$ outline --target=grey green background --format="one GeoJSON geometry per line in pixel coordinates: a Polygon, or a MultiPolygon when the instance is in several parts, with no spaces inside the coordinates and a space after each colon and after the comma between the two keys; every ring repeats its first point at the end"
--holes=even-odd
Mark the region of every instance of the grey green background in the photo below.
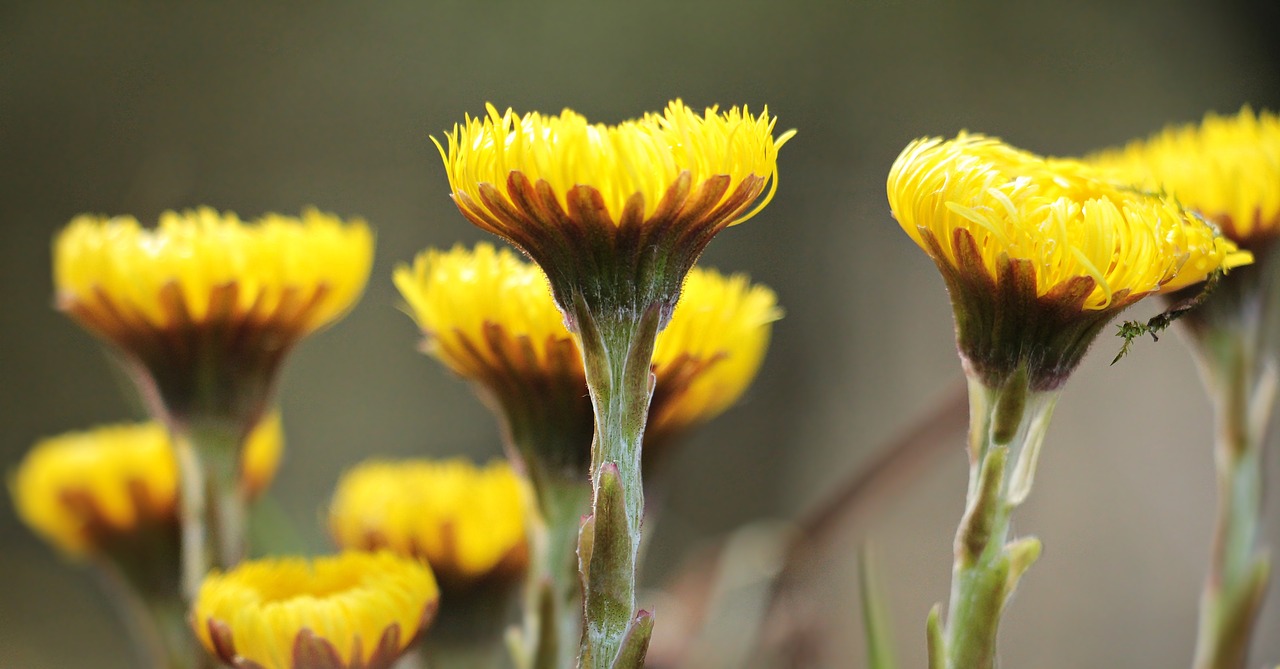
{"type": "MultiPolygon", "coordinates": [[[[499,454],[496,424],[464,385],[415,350],[415,328],[399,310],[389,271],[422,248],[483,239],[452,207],[440,159],[428,139],[489,102],[523,111],[572,108],[595,120],[618,122],[681,97],[690,105],[766,104],[797,137],[781,151],[779,195],[761,216],[715,239],[703,261],[775,286],[787,311],[759,380],[742,405],[699,433],[677,461],[647,578],[660,584],[698,542],[755,519],[792,517],[815,502],[959,380],[947,298],[935,269],[889,217],[883,178],[898,151],[915,136],[982,130],[1041,153],[1079,154],[1215,110],[1280,106],[1280,54],[1269,26],[1280,20],[1273,3],[1135,3],[505,2],[427,3],[4,3],[0,9],[0,465],[7,472],[38,437],[135,416],[96,342],[51,308],[49,241],[76,212],[132,213],[149,220],[162,210],[204,203],[248,215],[313,205],[370,220],[378,229],[377,265],[364,300],[346,320],[301,345],[289,363],[280,390],[290,447],[273,495],[313,547],[325,545],[317,520],[341,469],[371,455],[499,454]]],[[[1046,554],[1022,583],[1002,633],[1002,667],[1164,668],[1188,665],[1213,506],[1210,412],[1182,343],[1170,336],[1108,368],[1116,342],[1102,341],[1067,387],[1048,438],[1035,493],[1015,519],[1016,531],[1040,535],[1046,554]]],[[[923,616],[947,592],[951,535],[960,512],[966,469],[960,436],[951,449],[880,498],[870,519],[844,533],[823,559],[812,597],[833,631],[821,667],[861,666],[854,550],[868,536],[879,545],[904,667],[923,666],[923,616]]],[[[8,498],[0,499],[0,668],[131,667],[121,627],[87,572],[61,560],[17,522],[8,498]]],[[[1280,662],[1280,587],[1273,587],[1251,666],[1280,662]]],[[[1265,518],[1267,539],[1280,545],[1280,509],[1272,498],[1265,518]]]]}

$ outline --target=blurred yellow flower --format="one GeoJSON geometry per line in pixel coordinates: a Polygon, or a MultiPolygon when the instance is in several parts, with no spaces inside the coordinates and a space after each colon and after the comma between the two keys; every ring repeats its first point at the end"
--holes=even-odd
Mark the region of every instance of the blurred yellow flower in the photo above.
{"type": "Polygon", "coordinates": [[[235,418],[253,419],[263,407],[280,361],[298,339],[342,316],[355,303],[364,288],[372,262],[373,234],[361,220],[345,224],[331,215],[308,209],[298,219],[270,213],[254,223],[242,223],[236,215],[205,208],[162,214],[157,228],[145,229],[132,217],[105,218],[87,215],[75,218],[54,242],[53,270],[57,305],[86,328],[114,344],[147,373],[140,380],[152,403],[162,400],[167,413],[183,420],[190,413],[236,414],[235,418]]]}
{"type": "MultiPolygon", "coordinates": [[[[573,438],[557,447],[577,455],[553,454],[552,459],[572,469],[574,478],[581,479],[588,465],[593,419],[580,356],[573,336],[566,328],[552,298],[543,273],[508,250],[481,243],[473,251],[459,245],[448,252],[429,250],[418,255],[412,267],[402,265],[395,270],[394,281],[408,304],[408,311],[426,336],[423,348],[460,376],[479,383],[486,395],[497,400],[508,421],[527,423],[533,420],[554,423],[543,430],[573,438]]],[[[769,341],[772,322],[782,316],[773,291],[740,275],[725,276],[711,269],[694,268],[688,273],[682,296],[667,327],[657,335],[652,363],[656,381],[645,442],[657,443],[719,415],[740,398],[757,373],[769,341]]]]}
{"type": "MultiPolygon", "coordinates": [[[[11,488],[18,515],[27,525],[64,552],[75,557],[91,553],[107,544],[161,525],[176,523],[178,478],[177,467],[168,431],[157,422],[102,426],[89,431],[70,433],[40,441],[27,455],[12,475],[11,488]]],[[[279,414],[271,411],[248,437],[242,455],[241,484],[250,497],[266,488],[274,477],[283,449],[283,434],[279,414]]]]}
{"type": "Polygon", "coordinates": [[[458,244],[451,251],[427,250],[415,257],[412,267],[402,264],[394,270],[393,280],[407,303],[407,310],[425,336],[422,348],[468,382],[502,421],[508,443],[521,458],[523,471],[539,486],[545,477],[581,482],[589,465],[589,445],[595,427],[579,350],[554,303],[544,274],[535,266],[520,260],[512,251],[481,243],[471,250],[458,244]]]}
{"type": "Polygon", "coordinates": [[[190,612],[193,628],[207,650],[227,665],[242,669],[313,669],[320,666],[335,669],[387,669],[433,619],[440,595],[431,571],[420,562],[388,553],[349,552],[315,559],[285,558],[249,561],[225,573],[213,572],[203,582],[190,612]]]}
{"type": "Polygon", "coordinates": [[[1251,255],[1218,235],[1213,227],[1187,214],[1175,202],[1112,183],[1100,172],[1078,161],[1046,159],[980,135],[962,134],[953,140],[923,139],[911,143],[892,165],[887,185],[890,208],[904,231],[933,258],[948,284],[956,314],[958,343],[967,365],[994,384],[1020,366],[1031,364],[1033,390],[1057,387],[1075,367],[1099,329],[1124,307],[1152,293],[1173,291],[1204,281],[1211,273],[1251,262],[1251,255]]]}
{"type": "Polygon", "coordinates": [[[445,588],[462,588],[489,578],[510,578],[522,575],[527,561],[526,523],[528,498],[527,486],[508,464],[499,460],[480,468],[461,458],[441,461],[411,460],[398,462],[370,461],[352,468],[340,479],[330,506],[329,526],[336,543],[344,549],[389,549],[403,555],[426,559],[445,588]]]}
{"type": "Polygon", "coordinates": [[[535,266],[522,261],[511,251],[480,242],[473,251],[459,244],[449,251],[429,249],[416,256],[412,267],[402,264],[394,270],[393,281],[408,304],[407,311],[425,335],[424,349],[460,376],[495,386],[519,382],[512,376],[533,379],[544,377],[565,378],[577,395],[585,388],[580,354],[553,300],[544,274],[535,266]]]}
{"type": "Polygon", "coordinates": [[[680,300],[669,324],[657,337],[652,363],[656,381],[646,434],[646,445],[654,440],[683,432],[722,413],[739,399],[756,376],[768,345],[773,322],[782,317],[775,293],[763,284],[751,284],[747,276],[740,274],[725,276],[713,270],[694,267],[688,274],[680,300]]]}
{"type": "Polygon", "coordinates": [[[662,112],[612,126],[588,123],[582,116],[566,109],[558,116],[501,112],[489,104],[486,117],[468,118],[446,135],[446,146],[437,141],[457,207],[476,226],[505,238],[531,256],[548,275],[559,306],[566,307],[573,291],[601,291],[612,300],[615,280],[632,289],[648,289],[642,275],[656,273],[657,299],[675,301],[663,292],[678,291],[681,278],[717,231],[752,217],[771,200],[777,181],[777,151],[794,133],[773,137],[775,118],[735,107],[724,113],[713,107],[699,114],[676,99],[662,112]]]}
{"type": "Polygon", "coordinates": [[[201,324],[272,326],[300,337],[342,316],[359,298],[370,270],[373,235],[362,221],[344,224],[334,216],[309,208],[298,219],[271,213],[248,225],[234,215],[207,208],[162,214],[156,229],[145,229],[132,217],[79,216],[58,236],[54,248],[54,273],[58,304],[109,338],[139,336],[132,331],[145,324],[161,330],[201,324]]]}
{"type": "Polygon", "coordinates": [[[1246,106],[1234,116],[1207,115],[1199,125],[1171,126],[1145,140],[1136,140],[1122,148],[1110,150],[1090,157],[1089,161],[1120,180],[1146,190],[1166,192],[1185,206],[1199,212],[1219,225],[1224,235],[1247,248],[1253,248],[1260,238],[1272,238],[1280,233],[1280,117],[1266,110],[1256,114],[1246,106]]]}

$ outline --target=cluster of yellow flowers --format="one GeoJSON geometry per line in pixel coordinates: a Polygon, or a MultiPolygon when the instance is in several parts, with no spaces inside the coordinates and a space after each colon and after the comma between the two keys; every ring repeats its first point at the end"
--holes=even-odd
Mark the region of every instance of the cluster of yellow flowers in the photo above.
{"type": "MultiPolygon", "coordinates": [[[[196,589],[188,582],[194,630],[207,650],[227,664],[269,667],[389,665],[433,618],[438,597],[433,569],[446,587],[521,575],[528,561],[532,491],[512,466],[496,463],[480,470],[462,461],[369,462],[352,469],[338,485],[331,508],[330,529],[339,546],[359,550],[313,561],[287,559],[236,564],[245,502],[267,485],[278,463],[282,434],[274,413],[246,440],[245,429],[263,415],[285,354],[300,339],[342,317],[360,298],[372,265],[373,235],[366,223],[306,209],[299,218],[270,214],[248,224],[232,213],[202,208],[162,214],[154,229],[128,217],[77,216],[53,244],[57,307],[117,348],[158,422],[70,435],[38,444],[15,476],[14,492],[25,520],[72,555],[98,552],[152,525],[182,530],[184,574],[208,575],[196,589]],[[242,463],[227,470],[229,454],[242,463]]],[[[774,118],[738,108],[697,113],[676,100],[664,112],[614,126],[594,125],[569,110],[557,117],[496,112],[454,128],[441,148],[458,208],[473,221],[500,234],[536,259],[551,247],[537,243],[542,232],[604,224],[632,253],[658,242],[636,238],[637,224],[686,250],[685,266],[670,277],[685,295],[651,362],[658,387],[650,420],[663,441],[724,411],[742,395],[761,365],[772,322],[781,316],[771,289],[689,266],[715,230],[747,219],[767,203],[776,187],[776,151],[791,133],[773,139],[774,118]]],[[[472,250],[426,251],[394,276],[431,353],[490,399],[523,397],[527,414],[560,412],[562,436],[585,484],[594,424],[579,339],[554,301],[545,270],[483,243],[472,250]]],[[[497,407],[510,433],[518,415],[497,407]]]]}
{"type": "MultiPolygon", "coordinates": [[[[372,266],[374,236],[367,224],[308,209],[296,218],[271,213],[252,223],[208,208],[163,214],[154,229],[129,217],[77,216],[54,242],[54,280],[58,307],[121,352],[158,422],[68,435],[38,443],[16,473],[12,487],[22,519],[70,555],[106,553],[114,543],[159,527],[174,542],[180,524],[185,566],[192,628],[205,649],[227,665],[259,667],[388,667],[425,631],[445,595],[491,580],[516,581],[532,564],[541,570],[531,581],[564,581],[567,553],[578,553],[560,607],[585,598],[582,666],[638,667],[652,628],[652,615],[636,608],[634,587],[644,475],[677,438],[738,402],[759,370],[780,308],[772,289],[693,265],[715,233],[754,216],[771,200],[778,184],[777,152],[795,131],[773,136],[776,118],[742,108],[694,110],[676,100],[662,112],[608,127],[566,110],[556,117],[488,109],[436,140],[457,208],[471,222],[511,243],[534,263],[488,244],[422,252],[392,276],[424,338],[424,350],[473,385],[500,418],[513,462],[478,468],[464,461],[366,462],[340,480],[329,510],[330,532],[344,553],[315,559],[239,561],[245,504],[274,478],[283,442],[279,417],[266,411],[284,355],[303,337],[340,319],[360,299],[372,266]]],[[[1048,418],[1008,410],[1009,392],[1053,393],[1063,384],[1103,325],[1127,306],[1148,295],[1183,290],[1253,260],[1280,227],[1280,120],[1247,109],[1082,160],[1045,158],[981,135],[920,139],[908,145],[889,170],[889,206],[902,229],[937,263],[953,299],[961,355],[972,378],[1004,401],[975,458],[1001,457],[1015,433],[1033,458],[1048,418]]]]}

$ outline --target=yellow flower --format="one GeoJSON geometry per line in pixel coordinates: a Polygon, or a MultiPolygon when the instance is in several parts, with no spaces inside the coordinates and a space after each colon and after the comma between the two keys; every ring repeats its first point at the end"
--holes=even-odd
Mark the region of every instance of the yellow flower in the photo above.
{"type": "Polygon", "coordinates": [[[772,323],[782,317],[775,293],[765,285],[751,284],[745,275],[724,276],[715,271],[694,268],[690,272],[670,323],[657,337],[652,362],[656,381],[642,456],[649,457],[651,444],[716,417],[738,401],[758,372],[769,342],[772,323]]]}
{"type": "Polygon", "coordinates": [[[1107,151],[1090,158],[1090,162],[1110,171],[1116,178],[1150,191],[1165,191],[1186,207],[1196,210],[1219,225],[1225,236],[1249,248],[1280,233],[1280,116],[1266,111],[1256,114],[1246,106],[1235,116],[1206,115],[1199,125],[1172,126],[1145,140],[1137,140],[1120,149],[1107,151]]]}
{"type": "Polygon", "coordinates": [[[526,526],[527,490],[521,478],[505,463],[498,460],[480,469],[463,458],[443,461],[411,460],[399,462],[369,461],[347,471],[339,482],[330,507],[330,530],[339,546],[349,549],[389,549],[403,555],[425,559],[447,588],[462,588],[488,578],[513,578],[522,574],[527,562],[526,526]]]}
{"type": "MultiPolygon", "coordinates": [[[[395,270],[394,281],[408,304],[408,310],[426,336],[424,349],[462,377],[473,381],[507,423],[510,436],[537,442],[538,453],[527,452],[534,444],[516,443],[524,458],[550,462],[562,476],[582,482],[589,463],[593,419],[580,354],[556,307],[542,272],[510,251],[478,243],[473,252],[460,245],[447,252],[428,250],[418,255],[412,267],[402,265],[395,270]]],[[[651,458],[652,446],[718,415],[740,398],[760,367],[773,323],[781,315],[773,291],[762,285],[752,285],[744,275],[724,276],[713,270],[693,269],[689,272],[680,301],[667,328],[657,335],[652,365],[656,380],[643,458],[651,458]]],[[[535,465],[531,478],[540,474],[535,465]]]]}
{"type": "MultiPolygon", "coordinates": [[[[12,476],[11,487],[18,514],[27,525],[70,556],[83,556],[107,545],[176,522],[178,478],[177,467],[167,429],[157,422],[102,426],[89,431],[70,433],[40,441],[27,455],[12,476]]],[[[242,456],[242,484],[250,496],[266,488],[276,471],[284,444],[279,415],[272,411],[251,433],[242,456]]]]}
{"type": "Polygon", "coordinates": [[[114,344],[147,373],[148,397],[163,400],[169,413],[181,419],[194,412],[243,413],[247,424],[261,410],[280,360],[299,338],[341,317],[355,303],[363,289],[371,266],[373,235],[361,220],[345,224],[333,216],[309,209],[298,219],[272,214],[250,224],[242,223],[236,215],[205,208],[178,213],[166,211],[155,229],[145,229],[132,217],[105,218],[86,215],[75,218],[54,242],[54,276],[57,305],[91,331],[114,344]]]}
{"type": "Polygon", "coordinates": [[[793,133],[772,137],[775,118],[735,107],[724,113],[713,107],[699,114],[676,99],[663,112],[613,126],[592,123],[568,109],[558,115],[500,113],[491,104],[485,117],[469,118],[446,135],[447,147],[438,142],[456,205],[475,225],[509,240],[536,261],[548,275],[559,306],[566,309],[577,290],[591,303],[599,298],[632,306],[633,299],[675,301],[682,277],[717,231],[752,217],[772,198],[777,178],[777,151],[793,133]],[[628,292],[651,291],[634,299],[628,292]]]}
{"type": "Polygon", "coordinates": [[[421,563],[389,553],[351,552],[317,559],[285,558],[247,562],[225,573],[213,572],[205,579],[192,606],[191,623],[204,646],[222,662],[238,669],[312,669],[319,666],[337,669],[387,669],[433,619],[440,595],[431,571],[421,563]]]}
{"type": "Polygon", "coordinates": [[[244,444],[240,459],[241,464],[240,469],[241,485],[248,498],[252,498],[267,488],[275,477],[282,457],[284,445],[284,435],[282,422],[279,411],[272,411],[267,413],[248,435],[244,444]]]}
{"type": "Polygon", "coordinates": [[[394,282],[408,304],[408,312],[426,336],[424,349],[463,378],[489,379],[497,375],[539,376],[559,372],[573,377],[575,393],[584,387],[580,358],[575,343],[554,303],[544,274],[537,267],[522,261],[511,251],[480,243],[472,251],[460,245],[447,252],[430,249],[416,256],[412,267],[402,264],[394,270],[394,282]]]}
{"type": "Polygon", "coordinates": [[[536,483],[548,476],[563,480],[582,481],[589,465],[589,448],[594,426],[580,354],[555,305],[544,274],[535,266],[519,260],[513,252],[481,243],[473,251],[458,245],[449,251],[427,250],[417,256],[412,267],[401,265],[394,271],[394,281],[407,303],[409,312],[425,335],[424,350],[469,382],[502,420],[508,442],[518,450],[525,470],[536,483]]]}
{"type": "Polygon", "coordinates": [[[1212,227],[1188,215],[1173,202],[1114,184],[1080,162],[1046,159],[981,136],[963,134],[953,140],[925,139],[914,141],[898,156],[887,179],[890,206],[903,230],[932,257],[946,279],[955,308],[959,345],[968,365],[995,383],[1022,365],[1032,364],[1033,386],[1057,387],[1075,366],[1100,328],[1121,309],[1149,294],[1176,290],[1205,280],[1212,272],[1248,263],[1252,257],[1218,235],[1212,227]]]}

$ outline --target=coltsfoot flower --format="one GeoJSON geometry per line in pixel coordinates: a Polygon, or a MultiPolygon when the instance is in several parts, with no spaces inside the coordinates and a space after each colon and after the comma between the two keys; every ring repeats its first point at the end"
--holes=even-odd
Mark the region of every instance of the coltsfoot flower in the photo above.
{"type": "Polygon", "coordinates": [[[736,107],[721,113],[715,106],[699,114],[676,99],[663,112],[613,126],[592,123],[568,109],[558,115],[500,113],[490,104],[485,117],[470,118],[447,134],[445,147],[438,142],[456,205],[473,224],[510,241],[536,261],[548,275],[557,302],[568,314],[575,290],[590,304],[612,304],[639,311],[654,301],[662,302],[668,316],[678,297],[681,281],[711,238],[723,228],[749,219],[769,202],[777,185],[777,151],[794,133],[773,137],[774,120],[766,111],[758,116],[736,107]]]}
{"type": "Polygon", "coordinates": [[[309,208],[298,219],[271,213],[252,223],[242,223],[235,214],[202,209],[163,213],[155,229],[144,228],[131,216],[108,218],[86,215],[75,218],[55,239],[53,264],[57,306],[90,331],[113,344],[139,372],[139,381],[157,412],[182,422],[194,415],[233,419],[241,425],[252,423],[265,406],[280,361],[300,338],[340,318],[359,298],[371,268],[373,235],[363,221],[346,222],[309,208]]]}
{"type": "Polygon", "coordinates": [[[504,462],[498,461],[481,468],[461,458],[446,461],[412,460],[398,462],[370,461],[350,469],[339,482],[330,506],[329,524],[332,535],[340,548],[365,550],[384,549],[426,560],[447,590],[462,589],[486,580],[514,580],[524,573],[528,554],[526,531],[528,495],[525,482],[504,462]]]}
{"type": "Polygon", "coordinates": [[[923,139],[911,143],[897,158],[888,176],[888,195],[892,212],[905,232],[932,257],[946,280],[955,311],[958,344],[967,369],[994,388],[1019,368],[1027,368],[1031,390],[1056,389],[1074,369],[1101,327],[1122,309],[1148,295],[1177,290],[1203,281],[1215,272],[1248,263],[1252,258],[1212,227],[1188,214],[1173,201],[1117,184],[1083,163],[1043,158],[982,136],[962,134],[953,140],[923,139]]]}
{"type": "Polygon", "coordinates": [[[388,553],[349,552],[315,559],[283,558],[247,562],[226,573],[212,572],[204,581],[191,608],[191,624],[206,649],[226,665],[240,669],[387,669],[433,620],[440,594],[430,569],[418,561],[388,553]]]}
{"type": "MultiPolygon", "coordinates": [[[[178,471],[170,438],[164,426],[155,422],[105,426],[82,432],[70,433],[39,441],[14,472],[10,486],[18,514],[25,523],[68,556],[81,557],[160,529],[172,530],[177,520],[178,471]]],[[[272,412],[256,427],[247,440],[241,462],[241,483],[249,497],[266,488],[274,477],[284,445],[279,414],[272,412]]]]}
{"type": "Polygon", "coordinates": [[[400,265],[394,272],[395,284],[405,299],[409,313],[424,334],[423,349],[470,383],[503,422],[508,449],[513,449],[530,477],[540,486],[544,478],[566,481],[585,481],[590,462],[590,445],[594,424],[579,350],[552,298],[545,275],[535,266],[520,260],[513,252],[481,243],[473,251],[459,245],[449,251],[427,250],[417,256],[412,266],[400,265]]]}
{"type": "Polygon", "coordinates": [[[1089,158],[1090,162],[1108,171],[1117,179],[1154,192],[1164,192],[1216,223],[1225,235],[1241,246],[1256,252],[1280,234],[1280,116],[1266,111],[1256,113],[1246,106],[1237,115],[1225,116],[1210,113],[1198,124],[1172,126],[1144,140],[1135,140],[1122,148],[1103,152],[1089,158]]]}

